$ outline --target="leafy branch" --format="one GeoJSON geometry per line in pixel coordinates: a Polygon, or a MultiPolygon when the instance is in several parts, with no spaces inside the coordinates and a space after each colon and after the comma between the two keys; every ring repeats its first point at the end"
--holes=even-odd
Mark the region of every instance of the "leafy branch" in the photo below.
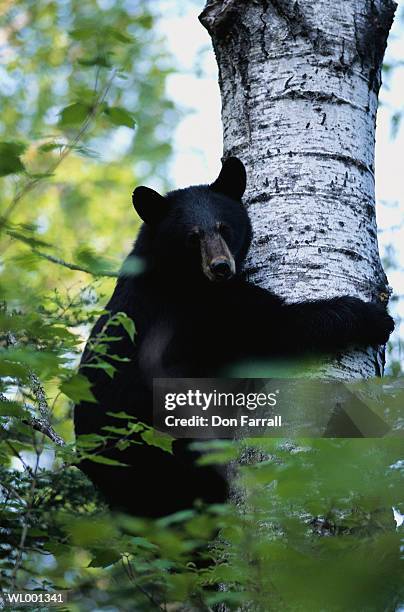
{"type": "Polygon", "coordinates": [[[71,141],[62,146],[59,158],[55,161],[40,175],[31,177],[21,188],[15,195],[1,219],[2,223],[6,223],[12,213],[24,197],[44,179],[54,174],[57,169],[66,158],[71,151],[75,149],[82,138],[87,131],[98,111],[103,104],[110,89],[117,72],[116,69],[113,69],[111,75],[102,91],[97,95],[100,67],[98,67],[96,75],[94,92],[95,98],[93,104],[89,107],[89,111],[77,133],[71,141]]]}
{"type": "Polygon", "coordinates": [[[119,276],[119,272],[108,271],[106,270],[98,272],[77,264],[66,261],[49,254],[44,253],[34,248],[31,251],[40,257],[45,259],[55,264],[60,265],[74,271],[79,271],[96,276],[100,276],[117,278],[119,276]]]}
{"type": "MultiPolygon", "coordinates": [[[[40,418],[32,417],[24,420],[34,429],[44,434],[55,443],[62,447],[65,443],[64,440],[56,433],[51,424],[51,410],[47,401],[45,391],[39,379],[32,370],[29,374],[29,387],[35,397],[40,415],[40,418]]],[[[6,337],[7,346],[17,346],[18,342],[14,335],[10,332],[7,332],[6,337]]],[[[0,393],[0,400],[4,402],[8,402],[10,401],[4,394],[0,393]]],[[[29,407],[25,406],[28,411],[29,411],[29,407]]]]}

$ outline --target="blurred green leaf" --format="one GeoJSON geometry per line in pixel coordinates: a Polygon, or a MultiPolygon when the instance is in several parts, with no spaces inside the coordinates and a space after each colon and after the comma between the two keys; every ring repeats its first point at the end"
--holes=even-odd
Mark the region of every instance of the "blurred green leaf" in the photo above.
{"type": "Polygon", "coordinates": [[[64,108],[60,113],[59,124],[63,127],[77,126],[83,123],[89,115],[91,111],[91,107],[88,105],[80,102],[76,102],[64,108]]]}
{"type": "Polygon", "coordinates": [[[38,151],[43,152],[49,152],[54,150],[63,148],[65,146],[63,143],[51,142],[50,143],[46,143],[38,147],[38,151]]]}
{"type": "Polygon", "coordinates": [[[16,230],[10,229],[6,231],[8,235],[23,242],[32,247],[48,247],[51,245],[32,234],[24,234],[16,230]]]}
{"type": "Polygon", "coordinates": [[[0,416],[17,416],[19,417],[26,416],[26,412],[23,406],[19,402],[13,401],[8,401],[0,400],[0,416]]]}
{"type": "Polygon", "coordinates": [[[78,62],[81,66],[85,66],[90,67],[97,66],[107,68],[111,68],[112,64],[109,60],[106,55],[96,55],[90,58],[83,58],[78,60],[78,62]]]}
{"type": "Polygon", "coordinates": [[[19,142],[0,142],[0,177],[11,174],[15,174],[26,171],[20,157],[26,149],[26,145],[19,142]]]}
{"type": "Polygon", "coordinates": [[[124,126],[134,129],[136,122],[132,114],[132,113],[121,107],[107,107],[104,112],[113,124],[119,126],[124,126]]]}
{"type": "Polygon", "coordinates": [[[113,549],[107,550],[109,549],[103,549],[101,550],[97,550],[88,566],[89,567],[100,567],[104,568],[112,565],[117,562],[121,559],[121,553],[118,551],[113,549]]]}

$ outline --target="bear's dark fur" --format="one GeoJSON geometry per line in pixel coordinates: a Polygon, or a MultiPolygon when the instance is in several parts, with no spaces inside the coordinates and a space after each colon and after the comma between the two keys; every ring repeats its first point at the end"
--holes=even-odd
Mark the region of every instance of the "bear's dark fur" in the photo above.
{"type": "MultiPolygon", "coordinates": [[[[164,197],[145,187],[138,187],[133,194],[134,206],[144,222],[130,256],[142,257],[146,269],[134,278],[123,271],[106,309],[110,313],[124,312],[135,322],[137,334],[134,345],[123,329],[107,328],[107,333],[122,339],[110,343],[109,353],[128,359],[124,361],[111,361],[117,371],[112,379],[101,369],[85,367],[92,358],[88,346],[82,360],[81,371],[90,380],[97,404],[83,402],[75,408],[75,434],[104,433],[104,425],[120,426],[120,422],[106,413],[125,411],[144,423],[152,424],[152,379],[156,377],[214,377],[230,364],[254,358],[275,358],[311,352],[333,353],[350,345],[376,345],[385,343],[394,327],[393,321],[383,306],[346,296],[327,300],[288,304],[272,293],[251,284],[243,277],[242,268],[251,240],[251,225],[246,211],[241,202],[246,183],[245,168],[237,158],[228,158],[218,178],[211,186],[202,185],[174,191],[164,197]]],[[[105,495],[110,504],[142,516],[156,517],[189,507],[199,498],[207,502],[221,502],[227,498],[226,480],[214,467],[197,467],[186,440],[176,440],[173,455],[149,445],[132,445],[123,452],[111,447],[102,453],[130,466],[118,467],[85,461],[80,466],[105,495]]],[[[104,327],[109,315],[102,315],[90,335],[93,339],[104,327]]]]}

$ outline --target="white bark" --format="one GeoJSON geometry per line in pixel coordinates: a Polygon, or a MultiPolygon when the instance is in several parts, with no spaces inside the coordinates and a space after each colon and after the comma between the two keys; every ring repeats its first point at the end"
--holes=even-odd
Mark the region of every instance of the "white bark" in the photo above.
{"type": "MultiPolygon", "coordinates": [[[[210,0],[201,16],[201,21],[211,34],[219,68],[225,155],[237,155],[247,164],[248,186],[245,198],[253,224],[254,238],[246,268],[252,281],[281,295],[291,302],[349,294],[367,300],[387,300],[389,293],[387,280],[380,262],[376,230],[374,184],[374,151],[375,127],[381,64],[396,4],[390,0],[264,0],[210,0]]],[[[351,351],[324,365],[323,376],[336,378],[368,377],[382,373],[384,354],[370,349],[351,351]]]]}

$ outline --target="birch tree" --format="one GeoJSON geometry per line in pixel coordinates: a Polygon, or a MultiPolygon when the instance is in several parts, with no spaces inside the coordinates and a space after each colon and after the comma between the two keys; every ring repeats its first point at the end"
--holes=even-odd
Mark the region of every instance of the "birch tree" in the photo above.
{"type": "MultiPolygon", "coordinates": [[[[241,158],[247,167],[249,185],[244,199],[253,223],[254,238],[246,269],[252,281],[281,295],[291,302],[350,294],[366,300],[388,301],[390,290],[379,257],[375,211],[374,167],[375,126],[383,56],[396,5],[392,0],[337,0],[333,2],[304,0],[209,0],[199,19],[211,35],[219,69],[225,156],[235,155],[241,158]]],[[[369,348],[349,352],[325,363],[321,369],[324,376],[339,379],[369,377],[383,373],[384,351],[369,348]]]]}

